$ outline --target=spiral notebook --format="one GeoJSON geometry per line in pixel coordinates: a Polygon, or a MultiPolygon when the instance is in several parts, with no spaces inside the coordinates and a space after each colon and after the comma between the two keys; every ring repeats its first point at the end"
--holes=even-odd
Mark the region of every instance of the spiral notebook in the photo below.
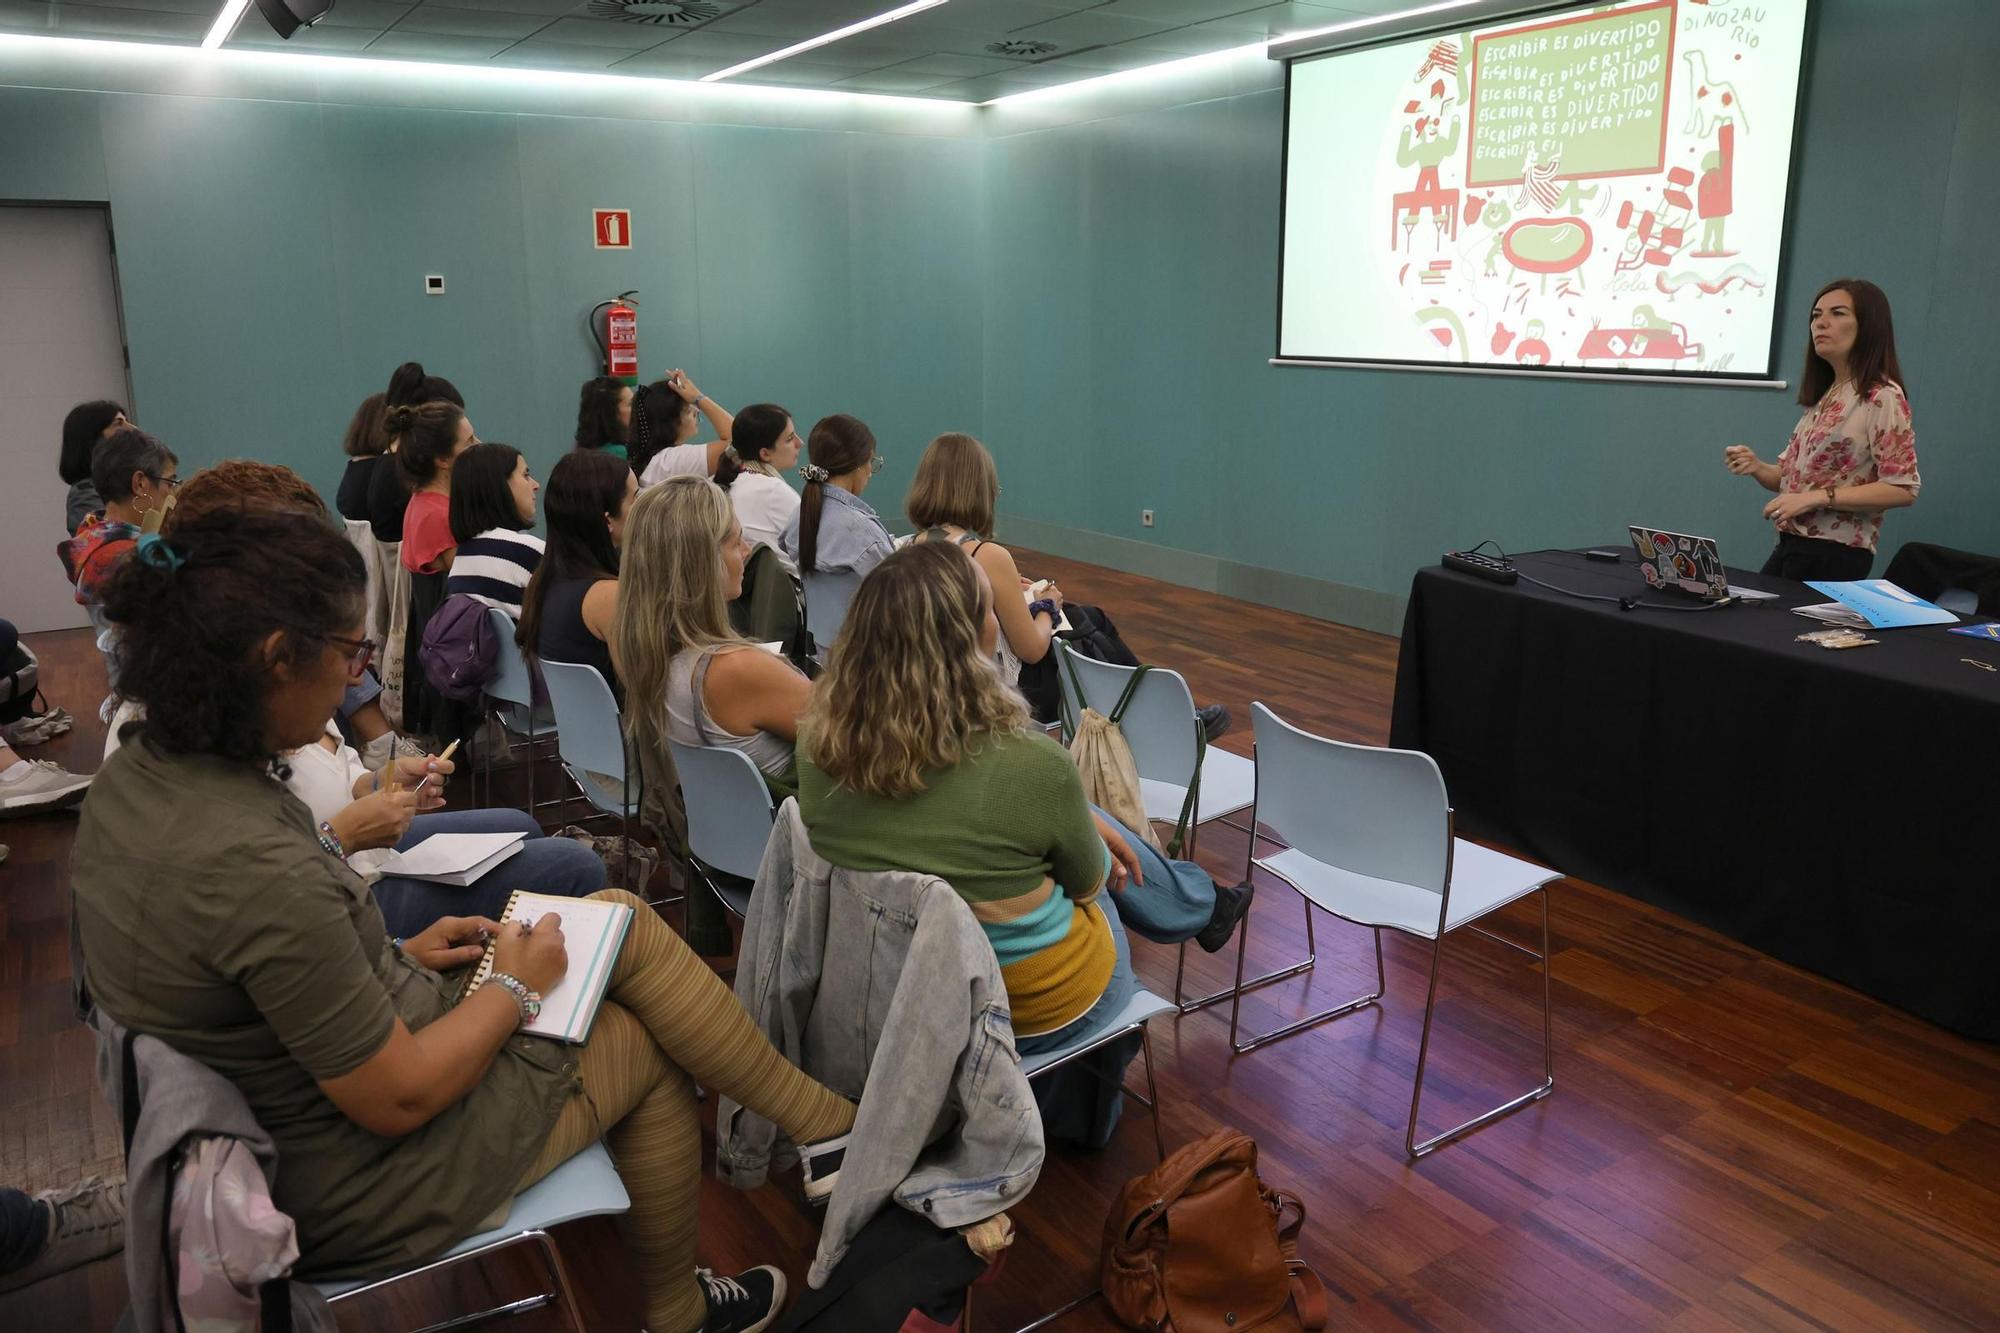
{"type": "MultiPolygon", "coordinates": [[[[500,919],[528,926],[551,912],[560,918],[569,965],[563,979],[542,998],[541,1014],[521,1031],[578,1045],[586,1041],[609,982],[610,977],[634,915],[630,907],[614,902],[543,895],[517,890],[511,895],[500,919]]],[[[495,946],[490,943],[460,998],[469,997],[490,979],[494,968],[495,946]]]]}

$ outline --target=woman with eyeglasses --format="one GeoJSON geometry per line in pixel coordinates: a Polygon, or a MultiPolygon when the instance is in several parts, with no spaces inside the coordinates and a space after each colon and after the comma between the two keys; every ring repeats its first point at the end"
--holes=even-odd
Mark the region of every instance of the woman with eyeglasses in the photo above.
{"type": "MultiPolygon", "coordinates": [[[[129,1030],[154,1036],[232,1082],[286,1164],[273,1183],[273,1204],[296,1223],[303,1278],[373,1277],[427,1262],[488,1225],[514,1197],[593,1142],[606,1139],[633,1206],[619,1220],[642,1292],[645,1325],[658,1333],[763,1329],[784,1303],[784,1273],[765,1265],[722,1278],[697,1267],[702,1152],[697,1085],[770,1119],[811,1159],[826,1160],[852,1125],[855,1106],[800,1072],[764,1039],[729,989],[640,898],[609,890],[597,896],[633,910],[589,1039],[578,1046],[520,1035],[541,994],[553,991],[570,969],[560,912],[531,926],[457,914],[399,941],[350,865],[341,827],[315,819],[279,779],[318,741],[363,651],[363,558],[323,519],[295,513],[242,513],[180,525],[170,539],[147,538],[111,581],[106,604],[126,646],[129,689],[148,714],[96,778],[79,827],[70,869],[83,978],[99,1010],[129,1030]],[[466,995],[465,979],[491,939],[493,981],[466,995]]],[[[445,765],[427,757],[400,776],[445,775],[445,765]]]]}
{"type": "Polygon", "coordinates": [[[781,537],[782,549],[804,575],[845,573],[864,577],[894,549],[894,542],[877,512],[860,498],[883,461],[871,429],[853,415],[835,414],[823,418],[812,427],[806,443],[808,462],[801,470],[805,483],[800,507],[781,537]]]}
{"type": "MultiPolygon", "coordinates": [[[[524,811],[505,808],[444,811],[443,786],[455,765],[434,755],[403,755],[371,773],[329,720],[319,742],[283,754],[284,784],[307,805],[321,830],[329,834],[350,868],[370,885],[392,938],[414,938],[448,915],[498,917],[516,888],[561,897],[582,897],[606,888],[606,866],[594,850],[573,839],[545,837],[536,818],[524,811]],[[520,850],[468,886],[460,887],[381,873],[390,851],[407,851],[440,833],[523,834],[520,850]]],[[[378,645],[369,639],[327,635],[327,643],[345,653],[349,685],[362,681],[378,645]]]]}
{"type": "Polygon", "coordinates": [[[107,671],[113,693],[100,711],[106,718],[114,706],[119,675],[114,631],[102,612],[102,592],[114,570],[131,553],[150,517],[156,527],[170,505],[173,490],[178,484],[176,455],[156,437],[130,426],[117,430],[98,443],[91,460],[92,480],[104,507],[86,518],[63,548],[63,557],[75,584],[75,600],[87,609],[107,671]]]}

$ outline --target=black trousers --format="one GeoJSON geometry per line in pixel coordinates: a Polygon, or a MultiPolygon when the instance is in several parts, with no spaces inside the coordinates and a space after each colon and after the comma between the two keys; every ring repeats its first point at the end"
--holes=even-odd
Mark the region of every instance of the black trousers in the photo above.
{"type": "Polygon", "coordinates": [[[1807,537],[1790,533],[1780,533],[1776,547],[1759,572],[1765,575],[1781,577],[1797,581],[1854,581],[1866,578],[1873,562],[1873,552],[1826,539],[1807,537]]]}

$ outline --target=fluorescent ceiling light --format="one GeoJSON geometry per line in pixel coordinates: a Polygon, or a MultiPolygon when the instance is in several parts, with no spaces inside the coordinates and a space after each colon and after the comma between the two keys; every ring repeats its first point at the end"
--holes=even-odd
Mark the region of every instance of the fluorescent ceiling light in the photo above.
{"type": "Polygon", "coordinates": [[[716,82],[790,57],[808,50],[836,42],[865,31],[891,23],[943,4],[947,0],[914,0],[897,8],[702,77],[700,82],[716,82]]]}
{"type": "Polygon", "coordinates": [[[213,50],[220,48],[229,37],[249,5],[251,0],[228,0],[201,43],[203,49],[213,50]]]}

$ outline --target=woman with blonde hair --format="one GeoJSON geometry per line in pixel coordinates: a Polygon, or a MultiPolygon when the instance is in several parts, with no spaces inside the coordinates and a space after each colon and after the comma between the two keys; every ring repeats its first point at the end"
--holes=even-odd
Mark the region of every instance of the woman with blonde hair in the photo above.
{"type": "MultiPolygon", "coordinates": [[[[1214,886],[1198,873],[1180,881],[1163,861],[1144,862],[1119,829],[1087,805],[1078,770],[1061,747],[1031,726],[1025,700],[996,673],[994,591],[983,570],[950,542],[909,545],[887,557],[861,584],[799,731],[799,809],[816,853],[837,866],[860,871],[911,871],[943,877],[973,909],[1000,963],[1020,1052],[1050,1050],[1107,1024],[1136,990],[1120,913],[1100,891],[1107,886],[1122,899],[1148,877],[1164,895],[1184,895],[1176,939],[1191,938],[1218,914],[1214,886]]],[[[1036,1087],[1050,1136],[1101,1146],[1117,1122],[1119,1077],[1137,1048],[1136,1040],[1107,1046],[1089,1069],[1036,1087]]]]}
{"type": "Polygon", "coordinates": [[[791,794],[798,718],[811,696],[811,683],[787,662],[735,633],[728,618],[728,603],[740,594],[750,548],[726,492],[705,477],[682,475],[641,491],[627,514],[619,599],[610,639],[611,653],[626,690],[625,716],[632,736],[640,745],[664,750],[666,738],[689,745],[740,749],[756,763],[775,793],[791,794]]]}

